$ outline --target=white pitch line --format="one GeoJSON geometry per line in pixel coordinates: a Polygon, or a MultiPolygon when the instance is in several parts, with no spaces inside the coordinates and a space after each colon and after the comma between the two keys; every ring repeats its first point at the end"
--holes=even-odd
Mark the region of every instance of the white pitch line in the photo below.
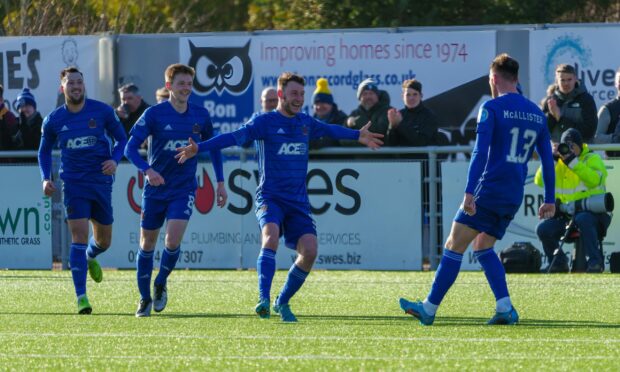
{"type": "Polygon", "coordinates": [[[173,355],[132,355],[128,356],[108,355],[83,355],[61,354],[0,354],[0,358],[15,359],[25,359],[29,358],[48,359],[77,359],[82,361],[87,360],[113,359],[118,360],[141,360],[145,359],[150,360],[156,359],[171,360],[200,360],[204,361],[217,360],[326,360],[349,361],[423,361],[431,360],[434,361],[444,361],[448,360],[463,361],[497,360],[495,361],[516,360],[574,361],[591,360],[620,360],[620,357],[606,356],[558,356],[550,357],[547,355],[543,356],[521,355],[507,355],[505,354],[494,356],[489,355],[485,356],[475,355],[471,356],[443,357],[438,358],[432,355],[421,355],[413,357],[391,356],[361,356],[321,355],[267,355],[249,356],[231,355],[219,356],[173,355]]]}
{"type": "Polygon", "coordinates": [[[41,333],[19,332],[0,332],[0,338],[23,337],[65,337],[100,338],[105,337],[120,338],[130,338],[134,337],[141,338],[191,339],[218,340],[235,340],[239,339],[244,340],[272,340],[275,336],[279,339],[308,341],[306,340],[329,341],[393,341],[397,342],[406,341],[454,342],[452,341],[485,343],[486,342],[502,342],[511,343],[516,342],[520,343],[525,342],[566,343],[620,343],[620,339],[616,338],[612,339],[605,339],[583,338],[578,339],[566,338],[561,339],[547,338],[470,338],[448,337],[396,337],[374,336],[353,336],[349,337],[337,336],[297,336],[265,335],[231,336],[187,335],[159,334],[106,333],[41,333]]]}

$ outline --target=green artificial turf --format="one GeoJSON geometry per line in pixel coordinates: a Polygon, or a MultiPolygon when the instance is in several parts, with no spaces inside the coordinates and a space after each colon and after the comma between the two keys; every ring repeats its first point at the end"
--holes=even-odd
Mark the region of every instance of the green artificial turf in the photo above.
{"type": "MultiPolygon", "coordinates": [[[[188,370],[435,370],[620,370],[620,275],[606,274],[508,275],[508,281],[513,301],[520,314],[520,324],[515,326],[486,326],[485,322],[494,314],[494,299],[482,272],[462,272],[443,302],[433,326],[425,327],[401,311],[398,304],[399,297],[425,298],[435,273],[426,272],[318,271],[311,273],[303,288],[291,301],[291,307],[300,320],[295,324],[284,324],[275,313],[269,320],[260,320],[253,311],[257,296],[256,272],[250,271],[175,271],[168,280],[168,308],[147,318],[134,318],[138,297],[134,271],[104,271],[104,282],[97,284],[88,279],[88,295],[94,311],[92,315],[78,315],[69,271],[0,271],[0,369],[33,370],[188,370]]],[[[272,296],[277,294],[286,275],[285,270],[276,273],[272,296]]]]}

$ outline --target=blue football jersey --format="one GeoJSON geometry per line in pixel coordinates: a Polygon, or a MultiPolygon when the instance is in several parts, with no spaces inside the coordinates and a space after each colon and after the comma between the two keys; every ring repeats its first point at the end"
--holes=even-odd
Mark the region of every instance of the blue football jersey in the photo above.
{"type": "Polygon", "coordinates": [[[148,149],[148,164],[164,178],[165,184],[156,187],[150,186],[147,181],[142,197],[164,200],[172,200],[185,193],[194,192],[197,186],[196,170],[198,161],[196,156],[180,165],[174,157],[177,153],[176,148],[187,146],[189,137],[198,142],[206,140],[213,136],[213,127],[209,113],[205,108],[189,103],[187,109],[184,113],[178,113],[172,106],[170,102],[166,101],[154,106],[149,107],[136,122],[131,130],[130,135],[143,141],[151,136],[148,149]]]}
{"type": "Polygon", "coordinates": [[[256,141],[257,157],[260,178],[256,196],[258,201],[264,198],[271,199],[279,199],[296,202],[308,203],[306,184],[306,177],[308,165],[308,158],[309,140],[322,137],[327,134],[328,126],[304,113],[300,113],[291,118],[283,115],[277,111],[273,111],[254,117],[238,130],[232,133],[237,144],[242,144],[252,140],[256,141]]]}
{"type": "Polygon", "coordinates": [[[481,106],[478,117],[476,151],[485,152],[480,154],[482,158],[487,157],[486,163],[477,171],[474,158],[470,166],[470,173],[466,191],[475,195],[477,204],[489,207],[500,205],[520,205],[523,199],[524,187],[528,172],[527,164],[531,157],[534,150],[546,158],[551,156],[550,139],[545,116],[538,106],[520,94],[509,93],[488,101],[481,106]]]}
{"type": "MultiPolygon", "coordinates": [[[[114,176],[102,174],[102,163],[113,158],[113,133],[117,133],[117,140],[125,140],[124,131],[121,124],[112,107],[102,102],[86,98],[83,109],[76,113],[72,113],[63,105],[57,108],[44,119],[42,126],[42,136],[44,140],[51,144],[57,143],[61,151],[61,158],[60,177],[66,182],[75,182],[93,184],[112,184],[114,176]]],[[[116,161],[118,162],[123,153],[119,150],[116,161]]]]}

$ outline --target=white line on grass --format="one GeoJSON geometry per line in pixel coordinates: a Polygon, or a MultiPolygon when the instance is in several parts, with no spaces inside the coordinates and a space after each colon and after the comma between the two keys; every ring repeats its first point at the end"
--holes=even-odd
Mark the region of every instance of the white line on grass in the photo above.
{"type": "MultiPolygon", "coordinates": [[[[374,336],[352,336],[348,337],[338,336],[285,336],[277,335],[278,339],[295,340],[342,341],[406,341],[454,342],[452,341],[469,342],[502,342],[511,343],[515,342],[520,343],[524,342],[569,343],[600,343],[604,344],[613,343],[620,343],[620,339],[605,339],[585,338],[577,339],[571,338],[567,339],[543,338],[471,338],[449,337],[396,337],[374,336]]],[[[270,335],[227,336],[191,335],[155,334],[109,333],[42,333],[20,332],[0,332],[0,338],[23,337],[67,337],[100,338],[105,337],[120,338],[130,338],[134,337],[141,338],[193,339],[218,340],[230,339],[255,340],[272,340],[274,336],[270,335]]]]}
{"type": "Polygon", "coordinates": [[[126,356],[110,355],[83,355],[61,354],[0,354],[0,358],[15,359],[25,359],[29,358],[48,359],[69,359],[90,360],[110,359],[123,360],[162,359],[169,360],[173,359],[184,360],[201,360],[205,361],[214,360],[332,360],[355,361],[377,361],[381,360],[396,361],[404,360],[413,361],[431,360],[436,361],[454,360],[458,361],[465,360],[496,360],[500,361],[511,360],[538,360],[555,361],[559,360],[568,361],[597,360],[616,360],[620,359],[619,357],[607,356],[555,356],[551,358],[548,356],[516,355],[509,355],[505,354],[497,355],[481,355],[446,357],[439,357],[432,355],[420,355],[413,357],[391,356],[361,356],[321,355],[278,355],[272,356],[268,355],[248,356],[233,355],[215,356],[179,355],[130,355],[126,356]]]}

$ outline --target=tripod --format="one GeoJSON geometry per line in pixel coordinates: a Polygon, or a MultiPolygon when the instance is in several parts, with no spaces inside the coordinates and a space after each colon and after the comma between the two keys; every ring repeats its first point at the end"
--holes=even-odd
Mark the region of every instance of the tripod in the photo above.
{"type": "MultiPolygon", "coordinates": [[[[560,254],[564,254],[563,250],[562,250],[564,243],[568,240],[570,235],[576,227],[575,219],[573,214],[569,222],[566,226],[564,235],[560,239],[560,243],[558,247],[553,254],[553,258],[547,269],[547,274],[549,274],[552,268],[555,263],[557,258],[560,254]]],[[[570,265],[569,272],[572,268],[572,259],[570,265]]]]}

